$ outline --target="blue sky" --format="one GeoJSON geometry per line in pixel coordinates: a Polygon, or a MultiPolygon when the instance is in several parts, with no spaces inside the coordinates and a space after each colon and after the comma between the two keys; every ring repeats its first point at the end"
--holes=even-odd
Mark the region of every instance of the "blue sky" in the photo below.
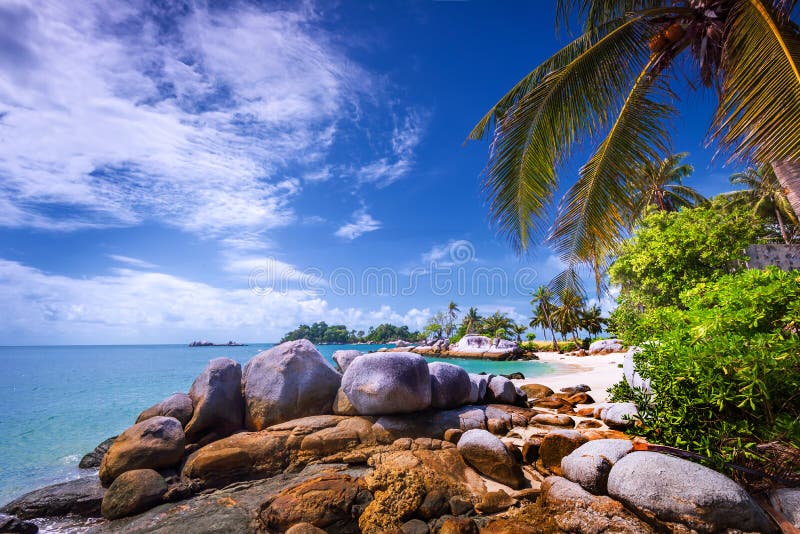
{"type": "MultiPolygon", "coordinates": [[[[566,42],[554,32],[554,9],[548,2],[345,2],[341,3],[167,2],[122,2],[100,0],[81,3],[0,1],[0,344],[184,343],[193,339],[273,341],[301,322],[324,320],[360,329],[386,321],[419,328],[450,300],[489,313],[498,309],[521,321],[530,314],[525,292],[559,272],[559,262],[544,248],[518,259],[490,227],[479,183],[488,152],[487,142],[463,143],[472,126],[509,87],[566,42]]],[[[690,152],[696,171],[690,183],[707,195],[726,190],[729,173],[704,145],[711,97],[701,96],[679,103],[684,115],[675,124],[674,150],[690,152]]],[[[568,185],[581,162],[579,157],[560,173],[568,185]]]]}

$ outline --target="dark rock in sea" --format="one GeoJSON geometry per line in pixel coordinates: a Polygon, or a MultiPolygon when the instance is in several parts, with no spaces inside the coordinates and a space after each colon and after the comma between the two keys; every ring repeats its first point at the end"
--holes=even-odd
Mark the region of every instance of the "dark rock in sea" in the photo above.
{"type": "Polygon", "coordinates": [[[136,469],[156,469],[174,467],[181,459],[184,453],[184,434],[181,424],[176,418],[157,416],[134,425],[119,435],[104,457],[100,466],[99,475],[101,482],[107,485],[124,472],[136,469]]]}
{"type": "Polygon", "coordinates": [[[45,487],[28,493],[10,502],[0,509],[0,513],[13,515],[23,519],[58,516],[69,514],[74,514],[86,517],[99,516],[101,503],[105,491],[96,475],[45,487]]]}
{"type": "Polygon", "coordinates": [[[525,379],[525,375],[523,373],[519,372],[515,372],[513,373],[500,375],[511,380],[518,379],[525,379]]]}
{"type": "Polygon", "coordinates": [[[242,384],[246,410],[245,423],[249,430],[261,430],[270,426],[302,417],[330,413],[341,382],[341,376],[325,359],[312,343],[304,339],[284,343],[262,352],[251,359],[246,365],[243,373],[242,384]]]}
{"type": "Polygon", "coordinates": [[[80,462],[78,467],[84,469],[97,468],[99,467],[104,456],[115,440],[116,440],[117,436],[113,436],[108,438],[94,448],[94,450],[84,455],[80,462]]]}
{"type": "Polygon", "coordinates": [[[230,358],[218,358],[211,361],[193,383],[189,392],[194,408],[193,414],[185,429],[187,443],[207,442],[227,436],[243,427],[244,407],[241,388],[242,376],[241,366],[230,358]]]}
{"type": "Polygon", "coordinates": [[[138,423],[150,418],[157,416],[173,417],[179,420],[184,427],[191,419],[193,412],[193,405],[191,397],[184,393],[175,393],[160,402],[141,412],[135,421],[138,423]]]}
{"type": "Polygon", "coordinates": [[[319,476],[335,473],[357,477],[366,473],[365,469],[351,469],[341,464],[312,465],[297,473],[280,474],[268,479],[231,484],[223,489],[201,494],[180,502],[163,504],[138,515],[112,521],[94,528],[95,533],[144,534],[216,534],[222,532],[229,534],[248,534],[267,530],[259,518],[259,513],[285,489],[319,476]]]}
{"type": "Polygon", "coordinates": [[[167,484],[163,477],[153,469],[140,469],[126,472],[116,478],[104,495],[101,507],[101,514],[108,519],[116,519],[136,514],[151,508],[162,502],[162,496],[167,492],[167,484]]]}
{"type": "Polygon", "coordinates": [[[37,525],[29,522],[23,521],[16,517],[4,514],[0,514],[0,533],[19,534],[36,534],[39,529],[37,525]]]}

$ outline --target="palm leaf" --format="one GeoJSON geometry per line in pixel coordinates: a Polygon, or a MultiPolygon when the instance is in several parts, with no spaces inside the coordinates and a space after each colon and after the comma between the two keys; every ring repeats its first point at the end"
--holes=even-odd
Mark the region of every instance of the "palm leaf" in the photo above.
{"type": "Polygon", "coordinates": [[[756,159],[761,162],[781,161],[800,162],[800,35],[797,26],[786,20],[774,6],[774,2],[766,3],[760,0],[737,0],[729,16],[724,48],[722,93],[714,124],[713,137],[719,139],[724,146],[732,150],[732,157],[756,159]]]}

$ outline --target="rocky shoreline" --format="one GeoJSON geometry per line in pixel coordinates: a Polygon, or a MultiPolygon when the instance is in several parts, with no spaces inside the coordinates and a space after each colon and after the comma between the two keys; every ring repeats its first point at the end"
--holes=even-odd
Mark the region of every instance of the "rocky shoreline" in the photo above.
{"type": "MultiPolygon", "coordinates": [[[[211,532],[523,533],[778,532],[777,528],[746,491],[732,480],[696,463],[643,449],[647,445],[630,440],[623,431],[635,422],[635,405],[595,403],[589,386],[580,384],[555,392],[543,384],[516,385],[505,377],[469,374],[460,367],[440,362],[429,364],[416,353],[339,351],[333,356],[339,368],[333,369],[310,342],[303,340],[285,343],[257,355],[243,368],[228,358],[213,359],[186,393],[176,393],[142,412],[134,425],[88,454],[80,465],[100,468],[83,479],[50,486],[24,495],[0,509],[0,532],[35,532],[38,527],[56,531],[196,533],[211,532]]],[[[797,490],[783,490],[773,498],[795,524],[800,526],[797,490]]]]}

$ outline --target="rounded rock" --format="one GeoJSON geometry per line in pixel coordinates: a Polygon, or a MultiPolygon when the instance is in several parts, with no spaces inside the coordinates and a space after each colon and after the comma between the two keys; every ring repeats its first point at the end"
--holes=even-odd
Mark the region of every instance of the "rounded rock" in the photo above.
{"type": "Polygon", "coordinates": [[[358,414],[365,415],[374,415],[406,413],[428,409],[431,404],[431,381],[427,363],[423,357],[413,353],[403,352],[387,353],[366,354],[353,361],[342,378],[342,390],[358,414]]]}
{"type": "Polygon", "coordinates": [[[561,470],[564,477],[579,484],[586,490],[596,495],[605,494],[608,474],[615,463],[633,450],[633,444],[630,440],[614,439],[600,439],[586,442],[561,460],[561,470]]]}
{"type": "Polygon", "coordinates": [[[108,485],[124,472],[139,469],[157,469],[176,466],[183,456],[185,439],[182,427],[178,420],[170,417],[157,416],[134,425],[119,435],[103,458],[100,466],[99,477],[103,485],[108,485]]]}
{"type": "Polygon", "coordinates": [[[344,373],[351,363],[358,357],[362,356],[364,354],[357,350],[338,350],[333,353],[332,358],[337,366],[340,372],[344,373]]]}
{"type": "Polygon", "coordinates": [[[140,413],[136,420],[137,423],[156,416],[160,416],[173,417],[177,419],[185,426],[191,419],[193,412],[193,403],[191,397],[184,393],[175,393],[140,413]]]}
{"type": "Polygon", "coordinates": [[[216,358],[210,362],[193,383],[189,392],[194,408],[192,417],[185,427],[186,438],[189,443],[197,443],[203,440],[223,438],[242,428],[244,411],[241,387],[242,372],[240,364],[229,358],[216,358]]]}
{"type": "Polygon", "coordinates": [[[525,480],[520,466],[516,459],[511,455],[502,441],[486,430],[474,429],[464,433],[458,443],[457,447],[462,456],[470,465],[481,473],[514,489],[518,489],[524,486],[525,480]]]}
{"type": "Polygon", "coordinates": [[[246,425],[248,429],[259,431],[275,424],[307,416],[330,413],[341,382],[341,375],[333,369],[312,343],[306,340],[298,340],[281,344],[257,355],[250,360],[245,367],[242,382],[242,389],[246,406],[246,425]]]}
{"type": "Polygon", "coordinates": [[[163,477],[153,469],[138,469],[125,472],[115,479],[103,497],[101,508],[102,516],[108,519],[116,519],[137,514],[151,508],[160,503],[164,494],[167,490],[167,485],[163,477]]]}
{"type": "Polygon", "coordinates": [[[468,373],[460,366],[442,362],[435,362],[428,365],[431,382],[431,404],[432,408],[448,409],[460,406],[469,402],[472,390],[472,383],[468,373]]]}

